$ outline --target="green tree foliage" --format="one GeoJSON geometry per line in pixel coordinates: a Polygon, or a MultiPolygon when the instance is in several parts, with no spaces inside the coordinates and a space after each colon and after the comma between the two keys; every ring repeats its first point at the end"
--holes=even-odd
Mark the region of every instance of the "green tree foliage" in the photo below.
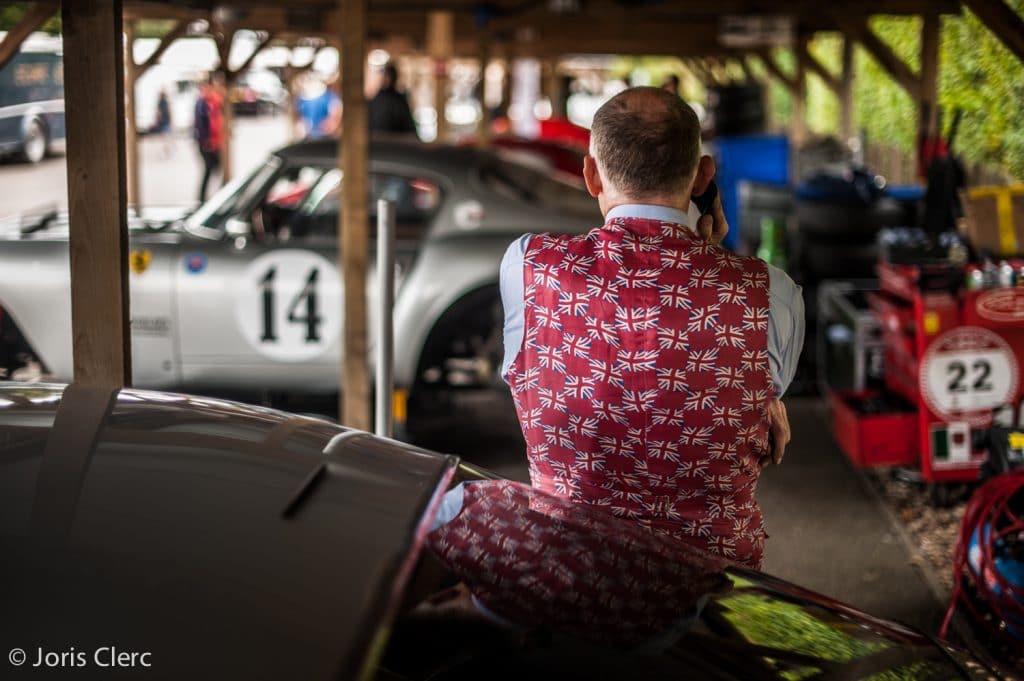
{"type": "MultiPolygon", "coordinates": [[[[972,14],[965,10],[961,16],[944,16],[941,24],[939,101],[944,113],[944,131],[948,131],[954,110],[963,110],[963,116],[954,150],[968,162],[988,165],[1018,178],[1024,178],[1024,65],[972,14]]],[[[859,47],[855,52],[855,122],[865,131],[869,143],[895,144],[909,153],[914,150],[919,113],[914,101],[865,50],[859,47]]],[[[875,17],[871,23],[873,29],[915,72],[919,67],[921,19],[910,17],[875,17]]],[[[808,80],[808,126],[818,134],[834,134],[838,128],[838,106],[834,96],[813,74],[808,80]]],[[[811,43],[811,51],[834,73],[838,72],[841,60],[841,39],[835,35],[822,34],[811,43]]],[[[791,110],[788,93],[777,86],[773,88],[773,103],[786,100],[783,108],[791,110]]],[[[1024,15],[1024,0],[1009,0],[1015,10],[1024,15]]]]}
{"type": "MultiPolygon", "coordinates": [[[[0,8],[0,31],[8,31],[16,25],[24,15],[28,7],[28,2],[16,2],[0,8]]],[[[61,31],[61,20],[60,13],[58,12],[43,24],[39,30],[52,34],[59,34],[61,31]]]]}

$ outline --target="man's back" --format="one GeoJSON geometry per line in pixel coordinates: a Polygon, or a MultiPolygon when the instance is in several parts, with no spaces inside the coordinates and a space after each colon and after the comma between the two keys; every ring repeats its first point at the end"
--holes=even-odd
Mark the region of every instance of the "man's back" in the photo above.
{"type": "Polygon", "coordinates": [[[754,498],[759,458],[767,451],[767,404],[774,395],[768,356],[769,276],[763,261],[736,256],[699,240],[682,225],[632,218],[611,220],[603,227],[580,237],[533,236],[524,255],[524,341],[507,374],[527,443],[533,486],[582,502],[607,507],[610,511],[747,565],[760,564],[764,538],[760,511],[754,498]]]}

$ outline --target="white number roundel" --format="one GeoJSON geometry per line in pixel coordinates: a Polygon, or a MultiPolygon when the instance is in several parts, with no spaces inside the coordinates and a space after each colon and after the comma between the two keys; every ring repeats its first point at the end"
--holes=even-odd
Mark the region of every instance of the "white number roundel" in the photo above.
{"type": "Polygon", "coordinates": [[[923,358],[920,377],[922,393],[928,405],[935,414],[948,420],[961,419],[976,425],[987,423],[992,410],[1013,401],[1018,387],[1018,364],[1012,349],[1002,337],[990,330],[979,327],[960,327],[944,333],[931,344],[923,358]]]}
{"type": "Polygon", "coordinates": [[[246,269],[236,303],[236,318],[243,337],[260,353],[278,361],[298,362],[312,359],[320,355],[341,335],[341,284],[337,269],[325,258],[313,252],[293,249],[268,252],[254,260],[246,269]]]}

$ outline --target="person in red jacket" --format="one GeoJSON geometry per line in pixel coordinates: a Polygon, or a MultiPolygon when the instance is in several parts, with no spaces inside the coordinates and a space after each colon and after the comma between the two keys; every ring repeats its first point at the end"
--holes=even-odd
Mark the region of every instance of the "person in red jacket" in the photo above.
{"type": "Polygon", "coordinates": [[[700,126],[696,115],[679,97],[659,88],[631,88],[610,99],[595,115],[584,172],[587,189],[598,201],[606,223],[583,235],[526,235],[510,245],[502,264],[501,289],[506,318],[504,377],[510,386],[527,447],[531,482],[536,489],[597,507],[748,567],[760,567],[766,534],[754,492],[764,463],[781,461],[790,430],[780,398],[792,378],[803,341],[803,305],[800,290],[785,273],[757,259],[735,255],[718,246],[728,228],[718,199],[705,217],[689,212],[691,195],[700,196],[711,183],[715,170],[711,157],[700,157],[700,126]]]}
{"type": "Polygon", "coordinates": [[[223,98],[217,83],[211,77],[200,86],[200,92],[196,102],[194,113],[193,131],[203,163],[204,170],[199,190],[199,203],[206,201],[207,188],[212,174],[220,168],[224,134],[223,115],[223,98]]]}

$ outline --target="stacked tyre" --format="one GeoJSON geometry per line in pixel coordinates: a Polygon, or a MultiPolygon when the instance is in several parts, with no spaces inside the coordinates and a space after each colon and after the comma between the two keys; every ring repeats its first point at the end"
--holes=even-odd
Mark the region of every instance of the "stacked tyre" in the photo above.
{"type": "Polygon", "coordinates": [[[796,191],[796,212],[801,245],[800,262],[804,280],[809,282],[840,278],[869,278],[874,276],[878,253],[876,240],[879,230],[884,227],[899,225],[903,219],[903,209],[898,203],[884,196],[884,181],[862,170],[840,167],[816,173],[800,184],[796,191]]]}
{"type": "Polygon", "coordinates": [[[717,136],[731,136],[755,134],[763,132],[765,128],[765,111],[761,86],[756,84],[744,84],[714,87],[708,90],[707,99],[708,122],[711,132],[717,136]]]}

